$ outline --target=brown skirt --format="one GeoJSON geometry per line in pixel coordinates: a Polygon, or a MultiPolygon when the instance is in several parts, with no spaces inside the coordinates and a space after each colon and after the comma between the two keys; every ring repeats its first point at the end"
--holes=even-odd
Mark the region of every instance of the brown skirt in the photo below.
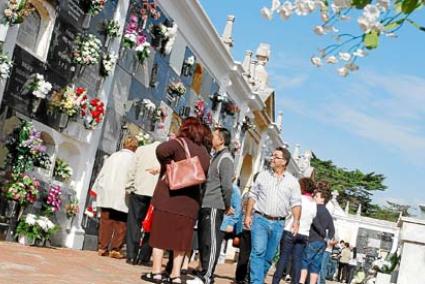
{"type": "Polygon", "coordinates": [[[154,209],[151,229],[149,243],[151,247],[165,250],[186,251],[190,251],[192,247],[193,228],[195,224],[196,220],[189,217],[174,214],[156,209],[154,209]]]}

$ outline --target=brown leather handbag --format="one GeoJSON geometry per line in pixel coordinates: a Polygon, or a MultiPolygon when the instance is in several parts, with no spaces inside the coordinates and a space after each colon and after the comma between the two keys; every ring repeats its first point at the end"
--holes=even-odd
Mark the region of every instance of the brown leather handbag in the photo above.
{"type": "Polygon", "coordinates": [[[183,139],[176,139],[177,142],[185,149],[186,159],[178,161],[171,161],[171,163],[166,165],[166,175],[168,183],[170,190],[176,190],[184,188],[202,184],[206,181],[206,177],[198,156],[191,157],[186,141],[183,139]]]}

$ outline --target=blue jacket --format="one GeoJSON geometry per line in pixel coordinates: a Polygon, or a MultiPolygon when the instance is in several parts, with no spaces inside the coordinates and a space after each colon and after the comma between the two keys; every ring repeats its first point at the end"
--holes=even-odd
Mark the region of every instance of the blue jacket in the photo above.
{"type": "Polygon", "coordinates": [[[238,225],[241,223],[242,213],[242,207],[241,194],[239,188],[234,184],[232,185],[231,206],[234,210],[234,214],[229,216],[227,215],[224,216],[223,221],[220,228],[221,231],[225,231],[226,227],[230,225],[233,226],[236,233],[240,233],[242,231],[242,227],[238,225]]]}

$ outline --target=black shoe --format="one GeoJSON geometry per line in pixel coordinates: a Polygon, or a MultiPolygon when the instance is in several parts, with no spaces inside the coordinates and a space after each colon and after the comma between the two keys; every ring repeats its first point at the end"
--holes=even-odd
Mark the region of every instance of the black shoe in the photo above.
{"type": "Polygon", "coordinates": [[[127,258],[126,262],[127,264],[131,264],[134,265],[134,259],[130,258],[127,258]]]}

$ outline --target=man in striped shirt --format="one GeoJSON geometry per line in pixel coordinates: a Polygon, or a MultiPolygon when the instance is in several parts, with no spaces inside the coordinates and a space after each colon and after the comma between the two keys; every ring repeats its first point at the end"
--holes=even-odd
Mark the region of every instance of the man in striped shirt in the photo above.
{"type": "Polygon", "coordinates": [[[253,284],[263,284],[266,275],[271,265],[283,232],[285,219],[291,211],[294,219],[291,230],[294,235],[298,234],[301,211],[301,193],[299,184],[297,179],[286,170],[290,160],[291,156],[289,151],[282,147],[277,147],[274,151],[271,157],[271,171],[264,171],[259,174],[249,194],[246,216],[244,222],[245,227],[251,230],[252,249],[250,257],[250,282],[253,284]]]}

